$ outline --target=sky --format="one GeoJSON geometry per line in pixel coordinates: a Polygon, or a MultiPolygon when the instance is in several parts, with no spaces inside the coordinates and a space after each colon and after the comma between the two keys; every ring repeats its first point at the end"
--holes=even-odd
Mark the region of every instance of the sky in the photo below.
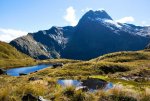
{"type": "Polygon", "coordinates": [[[115,21],[123,23],[129,23],[137,25],[145,26],[149,26],[150,24],[150,12],[149,14],[150,8],[150,0],[0,0],[0,40],[2,41],[9,42],[14,39],[21,36],[25,35],[29,32],[36,32],[39,30],[44,30],[49,29],[53,26],[69,26],[67,25],[75,26],[78,22],[81,17],[89,10],[95,10],[104,9],[115,21]]]}

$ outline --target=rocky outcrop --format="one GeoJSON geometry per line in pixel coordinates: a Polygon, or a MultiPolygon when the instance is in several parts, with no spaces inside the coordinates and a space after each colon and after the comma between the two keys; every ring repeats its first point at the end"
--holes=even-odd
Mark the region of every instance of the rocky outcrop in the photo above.
{"type": "Polygon", "coordinates": [[[54,68],[61,67],[65,64],[61,63],[56,63],[52,65],[53,67],[54,68]]]}
{"type": "Polygon", "coordinates": [[[22,97],[22,101],[38,101],[38,98],[34,96],[31,94],[26,94],[26,95],[22,97]]]}
{"type": "Polygon", "coordinates": [[[11,42],[11,45],[15,46],[17,49],[27,54],[28,55],[29,55],[34,58],[41,59],[46,58],[44,59],[49,58],[50,58],[50,56],[48,52],[46,51],[45,50],[45,46],[38,42],[34,40],[33,36],[29,34],[29,35],[21,37],[22,38],[18,38],[11,42]]]}
{"type": "Polygon", "coordinates": [[[38,97],[31,94],[27,94],[22,97],[22,101],[51,101],[46,99],[45,100],[42,96],[38,96],[38,97]]]}
{"type": "Polygon", "coordinates": [[[6,74],[6,70],[5,70],[1,68],[0,69],[0,75],[5,74],[6,74]]]}
{"type": "Polygon", "coordinates": [[[39,80],[43,80],[43,78],[33,77],[31,77],[27,80],[30,81],[34,81],[39,80]]]}
{"type": "Polygon", "coordinates": [[[69,40],[72,35],[73,31],[74,33],[74,28],[69,26],[65,27],[52,27],[51,29],[47,30],[39,31],[35,33],[30,33],[26,36],[21,37],[14,40],[10,42],[11,45],[15,47],[22,52],[34,58],[39,59],[44,59],[55,58],[59,58],[60,56],[60,54],[65,47],[69,40]]]}

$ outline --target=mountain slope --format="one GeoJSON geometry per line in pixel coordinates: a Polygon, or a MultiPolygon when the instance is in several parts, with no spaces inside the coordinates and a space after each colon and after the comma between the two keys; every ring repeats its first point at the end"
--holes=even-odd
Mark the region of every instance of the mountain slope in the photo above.
{"type": "Polygon", "coordinates": [[[31,65],[35,64],[34,59],[33,59],[30,57],[20,52],[13,47],[7,43],[3,42],[0,41],[0,67],[8,68],[12,67],[16,67],[23,66],[31,65]]]}
{"type": "MultiPolygon", "coordinates": [[[[127,24],[121,24],[114,21],[109,16],[105,11],[89,11],[89,12],[84,15],[81,19],[76,27],[76,30],[70,42],[66,48],[62,56],[65,58],[82,59],[82,60],[87,59],[95,58],[96,57],[107,53],[120,51],[133,50],[137,50],[144,49],[144,48],[147,44],[149,42],[149,38],[148,37],[137,34],[135,34],[139,32],[139,30],[142,30],[142,27],[134,26],[127,24]],[[133,32],[132,30],[136,29],[134,28],[139,29],[133,32]],[[98,12],[98,16],[96,15],[97,13],[98,12]]],[[[146,31],[145,34],[147,34],[146,31]]]]}
{"type": "Polygon", "coordinates": [[[39,31],[35,33],[30,33],[26,36],[21,37],[14,40],[9,43],[14,46],[19,50],[22,52],[27,54],[34,58],[39,59],[57,58],[61,57],[60,56],[60,52],[66,47],[66,45],[68,42],[74,31],[74,27],[68,26],[66,27],[52,27],[51,29],[47,30],[39,31]]]}
{"type": "Polygon", "coordinates": [[[146,47],[146,49],[150,49],[150,42],[146,47]]]}
{"type": "Polygon", "coordinates": [[[34,33],[30,33],[26,36],[18,38],[10,42],[11,46],[12,45],[22,52],[29,55],[34,58],[38,59],[57,58],[64,58],[75,59],[88,60],[107,53],[119,51],[134,50],[138,50],[143,49],[146,47],[150,40],[150,27],[134,26],[136,25],[128,24],[123,24],[115,22],[104,10],[96,11],[89,10],[84,16],[83,14],[83,16],[75,27],[68,26],[66,27],[52,27],[52,28],[48,30],[44,30],[34,33]]]}

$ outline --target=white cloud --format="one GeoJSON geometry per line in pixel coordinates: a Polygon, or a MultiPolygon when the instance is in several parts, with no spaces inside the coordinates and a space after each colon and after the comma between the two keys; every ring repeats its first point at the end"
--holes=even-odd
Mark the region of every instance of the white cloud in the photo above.
{"type": "Polygon", "coordinates": [[[69,25],[75,26],[77,23],[75,11],[75,9],[71,6],[67,8],[66,11],[66,15],[64,17],[65,20],[71,24],[69,25]]]}
{"type": "Polygon", "coordinates": [[[124,23],[128,23],[133,22],[136,20],[131,16],[127,17],[125,17],[118,20],[115,21],[117,22],[124,23]]]}
{"type": "Polygon", "coordinates": [[[0,40],[2,41],[9,42],[14,39],[21,36],[26,35],[27,35],[27,32],[19,30],[12,29],[8,29],[0,28],[0,40]]]}

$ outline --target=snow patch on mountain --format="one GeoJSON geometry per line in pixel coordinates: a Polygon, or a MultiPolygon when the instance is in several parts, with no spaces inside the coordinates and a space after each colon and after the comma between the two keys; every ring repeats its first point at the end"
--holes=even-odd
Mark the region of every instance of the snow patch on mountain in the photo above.
{"type": "Polygon", "coordinates": [[[111,20],[106,20],[108,19],[104,20],[105,23],[106,21],[106,23],[114,25],[119,28],[122,27],[122,26],[117,23],[118,22],[111,20]]]}

